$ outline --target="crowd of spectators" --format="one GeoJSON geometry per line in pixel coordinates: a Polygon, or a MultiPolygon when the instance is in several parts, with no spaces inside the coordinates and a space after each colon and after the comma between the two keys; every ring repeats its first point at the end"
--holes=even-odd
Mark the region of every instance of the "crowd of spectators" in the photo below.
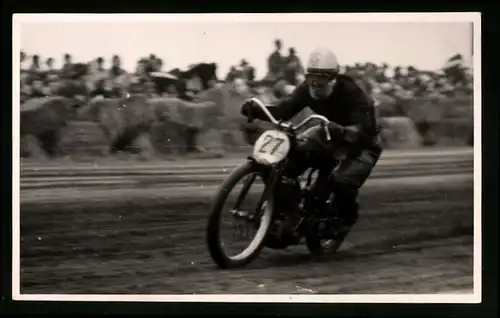
{"type": "Polygon", "coordinates": [[[112,98],[121,97],[128,93],[137,92],[139,88],[141,92],[150,93],[155,91],[154,86],[148,74],[157,71],[161,71],[162,65],[162,60],[153,55],[138,61],[136,71],[130,75],[121,66],[121,58],[117,55],[112,56],[109,68],[105,64],[105,59],[101,57],[87,63],[74,63],[70,54],[63,54],[64,63],[60,69],[53,68],[54,58],[50,57],[42,64],[38,55],[27,56],[26,52],[21,52],[20,56],[21,66],[21,103],[31,98],[57,95],[66,97],[89,98],[100,96],[104,98],[112,98]]]}
{"type": "MultiPolygon", "coordinates": [[[[106,98],[122,97],[127,94],[140,93],[153,97],[166,96],[174,96],[187,99],[204,88],[213,86],[223,82],[235,83],[249,89],[265,86],[270,87],[292,87],[304,80],[304,66],[293,47],[289,47],[287,56],[282,53],[283,45],[282,40],[275,40],[275,49],[268,58],[268,70],[263,79],[255,79],[255,69],[243,58],[239,65],[231,68],[224,80],[218,80],[214,75],[207,85],[201,85],[199,77],[195,75],[188,79],[178,80],[173,79],[162,89],[158,89],[154,74],[161,72],[175,76],[183,72],[178,69],[163,71],[164,61],[153,54],[140,59],[134,72],[129,74],[121,66],[121,58],[117,55],[112,56],[108,66],[104,57],[99,57],[92,61],[84,63],[75,63],[70,54],[63,54],[64,63],[60,69],[54,69],[54,57],[49,57],[42,63],[40,55],[28,55],[21,51],[21,103],[31,98],[57,95],[83,99],[99,97],[106,98]]],[[[412,66],[400,66],[390,67],[386,64],[378,65],[371,63],[341,66],[341,71],[352,76],[369,92],[377,99],[383,96],[406,98],[421,96],[448,96],[456,94],[472,94],[472,75],[469,69],[462,66],[462,57],[458,54],[449,60],[449,65],[440,71],[431,71],[419,70],[412,66]]],[[[283,93],[283,89],[273,90],[277,94],[283,93]]]]}

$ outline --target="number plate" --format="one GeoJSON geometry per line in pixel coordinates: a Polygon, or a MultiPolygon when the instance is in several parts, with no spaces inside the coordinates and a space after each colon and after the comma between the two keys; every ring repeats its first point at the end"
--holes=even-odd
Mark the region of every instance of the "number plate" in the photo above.
{"type": "Polygon", "coordinates": [[[287,135],[281,131],[273,130],[268,130],[263,133],[257,140],[254,145],[253,152],[253,158],[258,162],[262,164],[271,165],[279,162],[287,156],[290,149],[290,141],[287,135]]]}

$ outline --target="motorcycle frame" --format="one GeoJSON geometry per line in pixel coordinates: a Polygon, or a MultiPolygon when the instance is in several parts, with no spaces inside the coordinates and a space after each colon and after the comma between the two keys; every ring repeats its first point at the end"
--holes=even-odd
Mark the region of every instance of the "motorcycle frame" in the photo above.
{"type": "MultiPolygon", "coordinates": [[[[311,221],[317,219],[314,212],[322,208],[327,198],[323,198],[324,193],[317,193],[316,185],[320,178],[326,177],[326,172],[322,168],[312,167],[313,170],[309,172],[306,183],[308,193],[302,192],[307,189],[301,187],[301,194],[305,200],[303,209],[299,211],[300,216],[304,220],[293,230],[299,235],[299,239],[306,236],[308,229],[307,224],[311,221]],[[311,181],[312,175],[315,171],[319,171],[317,177],[311,181]],[[318,197],[322,198],[318,201],[318,197]]],[[[258,169],[264,174],[265,186],[256,208],[258,210],[269,195],[276,196],[276,189],[283,179],[286,166],[297,152],[297,134],[293,131],[284,128],[280,130],[286,133],[290,139],[291,143],[291,147],[289,153],[285,159],[273,165],[266,165],[258,162],[250,155],[246,159],[259,167],[258,169]]],[[[279,210],[274,209],[272,213],[272,217],[273,223],[279,217],[279,210]]],[[[246,195],[247,189],[239,195],[246,195]]],[[[294,182],[300,183],[296,176],[294,182]]],[[[254,181],[253,177],[248,186],[254,181]]],[[[258,213],[260,211],[254,211],[258,213]]]]}
{"type": "MultiPolygon", "coordinates": [[[[271,165],[261,164],[251,155],[246,157],[248,160],[259,167],[257,170],[264,174],[262,179],[266,180],[264,189],[256,209],[260,209],[266,198],[270,195],[275,195],[276,185],[280,183],[283,177],[284,169],[296,152],[297,144],[297,131],[308,122],[314,119],[319,119],[325,132],[327,141],[331,141],[331,138],[327,123],[329,122],[326,117],[319,115],[311,115],[295,126],[288,122],[279,121],[275,119],[264,104],[259,99],[255,97],[251,99],[260,107],[262,111],[268,118],[273,125],[275,130],[281,131],[287,135],[290,140],[290,149],[286,157],[281,161],[271,165]]],[[[307,215],[303,215],[308,221],[315,217],[313,211],[318,211],[317,203],[321,205],[320,201],[314,199],[310,202],[310,198],[306,198],[307,209],[304,209],[307,215]]],[[[314,169],[318,171],[318,175],[313,184],[316,184],[318,180],[322,177],[322,169],[314,169]]],[[[246,195],[247,189],[254,179],[247,185],[245,185],[245,191],[240,192],[240,195],[246,195]]],[[[272,220],[275,221],[277,216],[276,209],[272,211],[272,220]]],[[[298,233],[302,238],[306,233],[301,231],[298,233]]],[[[254,118],[249,117],[249,122],[253,121],[254,118]]],[[[294,181],[299,182],[296,178],[294,181]]],[[[259,211],[254,211],[258,213],[259,211]]]]}

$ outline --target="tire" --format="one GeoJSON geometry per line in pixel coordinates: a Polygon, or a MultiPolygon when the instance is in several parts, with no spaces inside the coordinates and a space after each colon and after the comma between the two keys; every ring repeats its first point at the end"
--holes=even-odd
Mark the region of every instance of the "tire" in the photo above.
{"type": "Polygon", "coordinates": [[[223,207],[224,208],[225,202],[229,194],[236,184],[246,176],[252,173],[259,172],[260,167],[251,161],[248,162],[240,166],[229,175],[224,181],[220,187],[214,199],[210,213],[206,233],[206,241],[211,256],[215,263],[221,268],[235,268],[245,266],[251,262],[257,257],[264,246],[264,241],[272,222],[272,217],[274,205],[272,195],[268,198],[264,198],[267,203],[258,230],[253,240],[245,250],[235,257],[231,258],[226,255],[221,245],[220,238],[220,220],[223,207]]]}
{"type": "Polygon", "coordinates": [[[326,254],[332,254],[336,252],[342,245],[346,237],[350,233],[347,233],[342,237],[338,239],[321,239],[318,235],[319,230],[318,228],[319,222],[317,222],[311,226],[306,237],[305,242],[306,240],[306,245],[310,253],[318,256],[326,254]]]}
{"type": "MultiPolygon", "coordinates": [[[[320,256],[326,254],[332,254],[336,252],[341,246],[345,238],[345,236],[341,239],[336,240],[332,239],[327,240],[321,239],[318,235],[319,231],[318,227],[320,222],[311,219],[312,224],[309,225],[308,233],[305,238],[306,246],[310,253],[314,255],[320,256]]],[[[314,181],[317,182],[318,180],[314,181]]]]}
{"type": "Polygon", "coordinates": [[[306,238],[306,246],[310,253],[319,256],[326,254],[332,254],[336,252],[341,246],[345,238],[337,240],[332,239],[327,241],[328,242],[324,242],[314,233],[310,233],[306,238]]]}

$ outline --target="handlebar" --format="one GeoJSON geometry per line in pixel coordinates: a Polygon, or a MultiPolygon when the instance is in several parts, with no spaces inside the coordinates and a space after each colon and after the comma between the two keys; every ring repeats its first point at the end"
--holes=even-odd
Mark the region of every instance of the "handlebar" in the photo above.
{"type": "MultiPolygon", "coordinates": [[[[296,125],[292,125],[290,128],[295,131],[301,128],[305,125],[312,120],[321,120],[321,125],[324,129],[326,136],[327,141],[331,141],[331,136],[328,127],[329,121],[326,117],[321,115],[313,114],[304,119],[304,120],[296,125]]],[[[267,108],[264,103],[254,96],[251,100],[257,104],[273,124],[279,127],[283,127],[285,125],[280,122],[271,114],[267,108]]]]}

